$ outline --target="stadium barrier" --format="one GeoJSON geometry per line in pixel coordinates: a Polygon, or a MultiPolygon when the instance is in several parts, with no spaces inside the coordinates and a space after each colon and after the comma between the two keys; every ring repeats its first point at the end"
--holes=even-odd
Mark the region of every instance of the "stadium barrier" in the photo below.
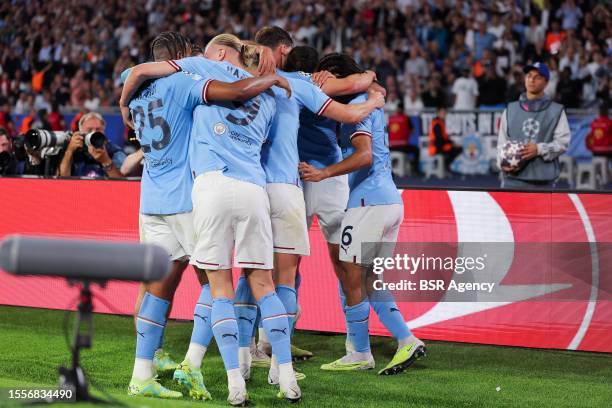
{"type": "MultiPolygon", "coordinates": [[[[478,109],[474,110],[449,111],[446,120],[446,125],[449,135],[454,142],[464,147],[464,155],[460,156],[455,165],[454,171],[465,174],[484,174],[489,173],[491,163],[495,161],[496,156],[497,138],[500,117],[503,111],[498,109],[478,109]]],[[[572,135],[572,141],[567,153],[579,161],[584,160],[590,160],[593,154],[586,148],[585,140],[590,132],[590,124],[595,117],[593,111],[583,110],[569,110],[567,113],[572,135]]],[[[423,166],[428,156],[428,134],[431,122],[437,113],[432,109],[426,109],[416,114],[411,114],[410,119],[413,131],[408,139],[409,143],[419,147],[423,166]]],[[[125,141],[125,129],[121,117],[114,108],[106,108],[100,110],[107,124],[105,133],[109,139],[118,146],[122,147],[125,141]]],[[[70,124],[77,112],[73,111],[62,114],[66,124],[70,124]]],[[[24,115],[13,115],[18,130],[24,115]]]]}
{"type": "MultiPolygon", "coordinates": [[[[432,299],[426,302],[398,302],[399,307],[416,334],[425,339],[545,348],[612,352],[612,301],[606,289],[612,287],[612,252],[603,249],[612,242],[612,194],[579,194],[564,192],[540,193],[496,191],[433,190],[402,190],[406,213],[398,241],[405,243],[434,242],[443,243],[509,241],[516,243],[582,243],[580,260],[587,272],[590,292],[560,301],[551,301],[546,295],[505,299],[495,302],[443,302],[432,299]]],[[[0,202],[0,238],[15,233],[31,235],[131,241],[138,240],[139,183],[127,181],[59,180],[0,178],[0,189],[3,193],[0,202]]],[[[315,222],[310,232],[312,254],[301,263],[302,285],[299,291],[299,301],[303,312],[297,325],[299,329],[343,333],[345,325],[340,309],[337,284],[322,236],[315,222]]],[[[0,276],[0,304],[57,309],[75,308],[74,293],[62,279],[11,276],[3,272],[0,276]]],[[[136,284],[112,281],[104,290],[95,287],[95,311],[104,313],[131,314],[137,292],[136,284]]],[[[171,318],[192,320],[194,305],[200,291],[195,275],[188,271],[176,294],[171,318]]],[[[512,266],[500,272],[499,283],[503,285],[538,285],[538,275],[522,276],[512,266]]],[[[373,313],[369,324],[374,335],[389,335],[373,313]]],[[[570,282],[554,282],[568,292],[577,291],[570,282]]]]}

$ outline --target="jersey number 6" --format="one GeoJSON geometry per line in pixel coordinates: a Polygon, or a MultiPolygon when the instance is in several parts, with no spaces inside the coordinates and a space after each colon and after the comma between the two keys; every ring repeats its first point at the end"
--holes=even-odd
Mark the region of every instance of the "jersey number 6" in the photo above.
{"type": "MultiPolygon", "coordinates": [[[[160,116],[153,116],[153,110],[160,107],[163,107],[163,103],[161,99],[151,101],[148,105],[147,114],[149,127],[152,129],[156,127],[160,127],[162,132],[162,138],[158,140],[153,140],[151,145],[147,144],[143,144],[141,145],[143,152],[147,153],[151,151],[151,146],[156,150],[162,150],[170,143],[171,137],[171,128],[165,119],[160,116]]],[[[145,124],[145,113],[143,107],[139,106],[135,108],[134,107],[132,115],[135,123],[138,122],[138,126],[136,131],[139,139],[141,139],[145,124]]]]}
{"type": "Polygon", "coordinates": [[[346,226],[343,231],[342,234],[342,238],[341,240],[343,245],[348,246],[352,243],[352,239],[351,232],[353,228],[353,226],[346,226]]]}

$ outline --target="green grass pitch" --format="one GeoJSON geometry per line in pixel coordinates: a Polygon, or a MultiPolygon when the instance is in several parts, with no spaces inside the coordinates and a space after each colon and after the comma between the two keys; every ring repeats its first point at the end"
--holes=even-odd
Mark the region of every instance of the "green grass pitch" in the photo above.
{"type": "MultiPolygon", "coordinates": [[[[612,407],[612,354],[555,351],[437,342],[428,342],[428,356],[416,363],[403,375],[385,377],[377,376],[375,371],[339,373],[322,372],[319,368],[320,364],[339,358],[344,350],[344,336],[297,332],[293,343],[316,353],[312,360],[296,364],[308,377],[300,383],[303,393],[302,407],[588,407],[612,407]]],[[[17,387],[56,386],[57,366],[70,361],[62,330],[62,323],[65,312],[2,306],[0,310],[0,387],[17,387]]],[[[186,399],[175,401],[128,397],[125,392],[131,375],[135,343],[132,318],[97,314],[94,319],[95,334],[92,348],[82,353],[82,364],[95,385],[104,389],[113,397],[134,407],[226,407],[226,376],[216,346],[212,345],[204,360],[203,371],[206,384],[214,399],[211,403],[186,399]]],[[[267,370],[254,368],[248,391],[254,406],[265,407],[279,407],[290,405],[275,398],[275,390],[267,384],[267,370]]],[[[170,321],[166,330],[165,348],[177,361],[182,359],[190,338],[192,323],[170,321]]],[[[387,363],[394,353],[394,342],[391,338],[372,337],[372,346],[378,369],[387,363]]],[[[162,383],[176,389],[170,377],[162,377],[162,383]]],[[[0,406],[8,405],[5,399],[0,406]]]]}

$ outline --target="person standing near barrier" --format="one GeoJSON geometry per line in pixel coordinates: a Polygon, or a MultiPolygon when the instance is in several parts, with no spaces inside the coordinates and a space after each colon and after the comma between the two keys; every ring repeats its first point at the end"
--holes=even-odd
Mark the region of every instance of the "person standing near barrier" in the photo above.
{"type": "Polygon", "coordinates": [[[586,139],[587,148],[592,151],[594,156],[607,156],[608,158],[612,158],[612,121],[609,117],[607,104],[602,103],[599,108],[599,116],[591,124],[591,132],[586,139]]]}
{"type": "Polygon", "coordinates": [[[430,126],[428,151],[430,158],[439,154],[444,156],[445,167],[448,169],[455,158],[462,153],[463,148],[453,143],[446,130],[445,120],[446,116],[446,108],[442,105],[438,107],[436,116],[432,121],[430,126]]]}
{"type": "Polygon", "coordinates": [[[510,103],[502,115],[498,135],[498,164],[503,172],[503,176],[501,184],[501,188],[532,189],[541,189],[552,188],[560,172],[560,167],[558,157],[567,150],[570,139],[570,129],[563,105],[554,102],[544,94],[544,90],[550,78],[549,68],[541,61],[524,67],[526,92],[517,101],[510,103]],[[521,162],[525,162],[524,166],[501,166],[502,148],[507,141],[519,142],[525,144],[520,151],[521,162]]]}

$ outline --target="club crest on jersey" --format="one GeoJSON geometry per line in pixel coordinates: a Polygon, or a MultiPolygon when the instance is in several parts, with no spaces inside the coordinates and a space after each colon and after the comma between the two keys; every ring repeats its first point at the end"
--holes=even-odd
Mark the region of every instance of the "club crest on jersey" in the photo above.
{"type": "Polygon", "coordinates": [[[221,135],[225,133],[227,129],[225,124],[221,122],[219,122],[215,124],[213,128],[214,133],[218,135],[221,135]]]}

